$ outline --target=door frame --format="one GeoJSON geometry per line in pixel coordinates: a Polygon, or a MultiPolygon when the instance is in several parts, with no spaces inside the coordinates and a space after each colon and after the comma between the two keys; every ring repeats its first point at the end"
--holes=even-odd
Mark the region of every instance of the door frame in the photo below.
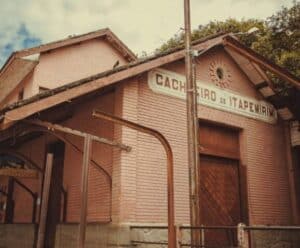
{"type": "MultiPolygon", "coordinates": [[[[243,130],[242,128],[213,121],[199,118],[198,120],[199,126],[199,134],[201,131],[201,125],[206,125],[217,128],[221,128],[230,130],[236,133],[238,140],[238,157],[227,157],[226,154],[214,153],[210,153],[212,152],[207,153],[201,149],[199,141],[199,162],[200,160],[201,154],[224,158],[237,160],[238,164],[238,174],[240,201],[241,222],[249,226],[249,208],[248,185],[248,179],[247,166],[243,165],[242,160],[241,150],[242,136],[243,130]]],[[[201,181],[201,174],[200,179],[201,181]]],[[[201,168],[201,163],[200,166],[201,168]]]]}

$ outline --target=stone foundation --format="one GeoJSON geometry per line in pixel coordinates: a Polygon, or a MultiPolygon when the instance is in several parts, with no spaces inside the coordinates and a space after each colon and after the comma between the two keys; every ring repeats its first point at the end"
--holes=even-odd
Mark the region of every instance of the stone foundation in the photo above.
{"type": "Polygon", "coordinates": [[[251,243],[253,248],[296,248],[300,247],[300,231],[275,231],[271,230],[273,231],[251,231],[251,243]]]}
{"type": "MultiPolygon", "coordinates": [[[[130,241],[130,230],[129,226],[108,224],[88,224],[86,231],[86,248],[95,248],[118,247],[130,247],[131,242],[130,241]]],[[[57,228],[55,240],[55,248],[70,248],[77,247],[78,237],[78,224],[60,224],[57,228]]]]}
{"type": "Polygon", "coordinates": [[[0,248],[30,248],[34,247],[35,237],[35,233],[36,225],[32,224],[0,224],[0,248]]]}
{"type": "MultiPolygon", "coordinates": [[[[123,247],[150,248],[165,248],[168,240],[168,232],[166,227],[162,226],[154,228],[147,225],[146,227],[138,226],[131,228],[129,224],[118,225],[110,224],[88,224],[86,232],[86,248],[103,248],[114,247],[119,248],[123,247]],[[162,244],[149,244],[152,242],[158,242],[162,244]],[[144,245],[142,242],[149,243],[144,245]]],[[[34,247],[36,225],[32,224],[0,224],[0,248],[30,248],[34,247]]],[[[300,231],[251,231],[250,239],[252,248],[296,248],[300,247],[300,231]]],[[[59,224],[57,228],[55,240],[55,248],[70,248],[77,247],[78,233],[78,224],[59,224]]],[[[187,228],[177,232],[177,239],[183,244],[190,244],[190,232],[187,228]]]]}

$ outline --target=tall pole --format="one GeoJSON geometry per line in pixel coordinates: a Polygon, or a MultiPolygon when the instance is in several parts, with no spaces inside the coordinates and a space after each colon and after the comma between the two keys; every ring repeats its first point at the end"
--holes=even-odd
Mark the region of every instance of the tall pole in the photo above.
{"type": "MultiPolygon", "coordinates": [[[[200,179],[198,143],[198,129],[197,104],[197,90],[195,77],[193,71],[193,52],[191,46],[191,34],[190,11],[190,0],[184,0],[185,41],[186,57],[185,55],[186,78],[186,104],[187,110],[188,152],[189,176],[190,198],[190,222],[191,226],[200,226],[200,208],[199,203],[200,179]]],[[[191,230],[191,242],[193,246],[200,245],[200,234],[195,231],[191,230]]]]}

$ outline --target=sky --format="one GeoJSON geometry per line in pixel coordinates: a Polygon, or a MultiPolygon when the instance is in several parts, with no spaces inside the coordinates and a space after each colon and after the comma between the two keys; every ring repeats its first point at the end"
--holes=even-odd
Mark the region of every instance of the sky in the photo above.
{"type": "MultiPolygon", "coordinates": [[[[77,35],[108,27],[135,53],[141,55],[143,51],[150,53],[175,34],[179,32],[184,25],[183,16],[183,0],[0,0],[0,67],[12,51],[34,46],[45,43],[65,38],[70,35],[77,35]]],[[[283,6],[291,6],[293,0],[190,0],[191,8],[191,21],[193,29],[197,28],[200,24],[204,25],[210,21],[215,20],[225,20],[230,17],[239,19],[244,18],[255,18],[264,19],[276,12],[283,6]]]]}

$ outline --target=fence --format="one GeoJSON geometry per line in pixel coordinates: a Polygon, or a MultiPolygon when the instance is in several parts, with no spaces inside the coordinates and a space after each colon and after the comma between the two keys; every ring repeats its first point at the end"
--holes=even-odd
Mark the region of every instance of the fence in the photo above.
{"type": "MultiPolygon", "coordinates": [[[[246,248],[250,247],[257,248],[269,248],[273,247],[280,248],[295,248],[300,247],[300,226],[247,226],[242,223],[236,226],[201,226],[197,227],[185,226],[177,226],[177,247],[180,248],[188,247],[211,248],[229,247],[234,248],[246,248]],[[196,246],[192,246],[190,240],[190,235],[192,231],[199,232],[200,244],[196,246]]],[[[168,243],[167,240],[167,226],[136,225],[131,227],[131,243],[137,247],[166,247],[168,243]]]]}

